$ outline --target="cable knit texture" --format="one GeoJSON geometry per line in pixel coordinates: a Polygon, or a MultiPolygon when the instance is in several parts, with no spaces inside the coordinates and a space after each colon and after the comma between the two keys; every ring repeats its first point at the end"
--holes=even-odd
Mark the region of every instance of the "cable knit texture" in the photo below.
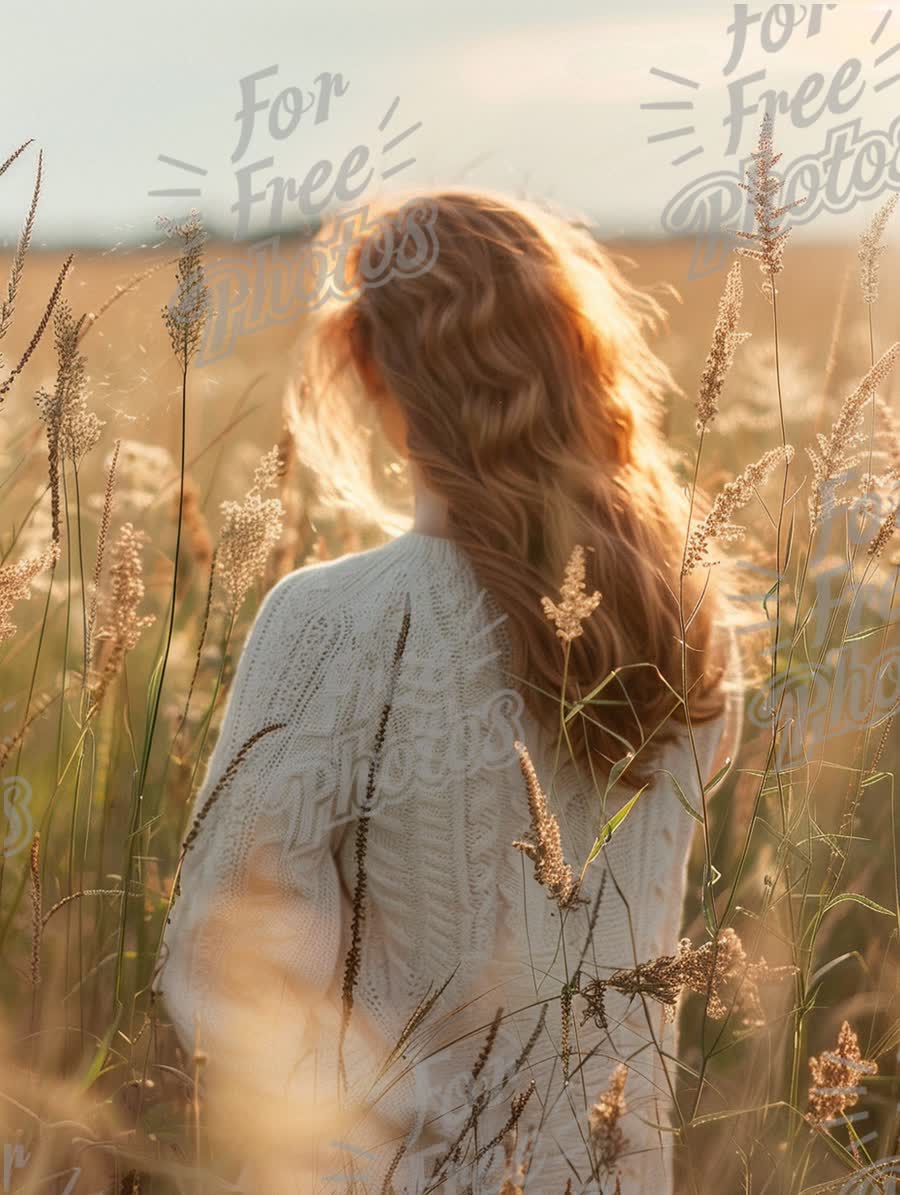
{"type": "MultiPolygon", "coordinates": [[[[670,772],[696,809],[700,806],[697,766],[686,735],[657,751],[654,780],[587,872],[582,891],[590,903],[562,913],[535,880],[533,863],[511,844],[528,836],[529,811],[514,741],[525,742],[559,824],[566,857],[577,876],[601,826],[634,791],[626,781],[610,790],[605,811],[594,787],[568,763],[554,770],[556,739],[537,727],[503,669],[508,647],[503,620],[460,550],[446,540],[411,531],[385,546],[293,572],[277,583],[262,603],[242,652],[214,751],[191,813],[200,813],[240,748],[265,728],[211,806],[183,865],[181,891],[167,928],[159,987],[185,1049],[200,1048],[224,1073],[234,1057],[249,1106],[255,1090],[297,1107],[334,1096],[342,978],[351,936],[357,829],[406,601],[411,620],[393,694],[367,827],[365,914],[361,924],[360,965],[345,1053],[349,1099],[377,1100],[378,1128],[342,1133],[311,1178],[301,1181],[286,1164],[277,1178],[246,1163],[241,1181],[248,1192],[380,1190],[401,1142],[407,1146],[392,1176],[396,1194],[428,1191],[430,1175],[458,1134],[480,1092],[488,1092],[476,1129],[438,1191],[497,1193],[503,1170],[502,1148],[483,1150],[507,1121],[514,1096],[536,1085],[519,1123],[519,1142],[536,1130],[527,1192],[614,1191],[615,1175],[592,1181],[587,1116],[620,1060],[629,1065],[619,1176],[623,1195],[671,1192],[670,1095],[677,1079],[675,1034],[658,1005],[608,993],[608,1032],[581,1020],[582,1001],[574,999],[568,1084],[562,1077],[560,992],[579,966],[585,979],[676,951],[694,821],[677,798],[670,772]],[[383,1064],[420,1000],[446,987],[386,1070],[383,1064]],[[471,1073],[498,1007],[504,1011],[492,1050],[475,1080],[471,1073]],[[525,1062],[515,1065],[546,1004],[545,1023],[525,1062]],[[251,980],[241,989],[233,974],[247,957],[251,980]],[[593,934],[588,919],[600,891],[593,934]]],[[[721,718],[694,728],[704,783],[736,752],[743,720],[734,630],[719,628],[729,643],[727,706],[721,718]]]]}

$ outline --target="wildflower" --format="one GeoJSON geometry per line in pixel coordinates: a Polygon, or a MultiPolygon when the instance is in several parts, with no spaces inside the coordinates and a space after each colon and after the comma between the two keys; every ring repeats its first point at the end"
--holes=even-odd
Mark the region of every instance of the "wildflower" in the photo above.
{"type": "Polygon", "coordinates": [[[699,565],[710,566],[704,559],[711,539],[729,543],[743,535],[746,529],[730,522],[731,516],[735,510],[745,506],[752,498],[757,488],[782,459],[788,463],[793,459],[793,446],[787,445],[768,450],[758,461],[748,465],[737,478],[726,484],[714,500],[711,510],[690,535],[681,574],[686,575],[699,565]]]}
{"type": "Polygon", "coordinates": [[[747,332],[736,332],[740,317],[743,292],[740,263],[735,262],[728,274],[724,290],[719,302],[718,315],[714,330],[712,344],[701,379],[697,408],[697,428],[698,432],[714,420],[718,412],[718,402],[737,347],[751,335],[747,332]]]}
{"type": "Polygon", "coordinates": [[[880,257],[886,247],[881,243],[887,223],[898,202],[898,193],[894,192],[881,207],[872,219],[860,238],[858,253],[861,265],[861,283],[864,302],[870,305],[876,301],[878,294],[878,288],[880,257]]]}
{"type": "Polygon", "coordinates": [[[596,591],[590,595],[585,594],[585,559],[583,546],[577,544],[573,549],[565,570],[560,603],[556,604],[546,596],[541,599],[542,607],[547,618],[557,626],[556,635],[567,644],[584,633],[581,623],[589,616],[601,601],[602,595],[596,591]]]}
{"type": "Polygon", "coordinates": [[[531,818],[531,833],[535,841],[514,841],[512,845],[523,852],[535,863],[535,879],[543,886],[547,888],[550,896],[556,900],[561,910],[579,903],[578,882],[574,879],[571,867],[566,863],[562,849],[558,820],[549,810],[546,796],[542,789],[526,746],[518,740],[513,744],[519,755],[520,767],[525,781],[531,818]]]}
{"type": "Polygon", "coordinates": [[[627,1111],[624,1090],[629,1071],[625,1064],[619,1063],[613,1071],[609,1084],[589,1113],[589,1128],[591,1141],[597,1153],[598,1165],[606,1171],[613,1170],[627,1143],[619,1122],[627,1111]]]}
{"type": "Polygon", "coordinates": [[[254,475],[254,482],[243,503],[225,501],[220,506],[224,519],[217,559],[221,578],[233,608],[239,609],[255,578],[263,572],[271,549],[280,538],[285,510],[278,498],[266,499],[261,496],[261,491],[277,484],[279,461],[277,445],[264,456],[254,475]]]}
{"type": "Polygon", "coordinates": [[[808,1061],[812,1078],[806,1119],[812,1124],[823,1125],[840,1117],[858,1102],[859,1091],[858,1082],[863,1075],[877,1073],[878,1067],[876,1062],[862,1059],[857,1036],[847,1021],[843,1021],[838,1037],[837,1052],[826,1052],[818,1057],[810,1057],[808,1061]]]}

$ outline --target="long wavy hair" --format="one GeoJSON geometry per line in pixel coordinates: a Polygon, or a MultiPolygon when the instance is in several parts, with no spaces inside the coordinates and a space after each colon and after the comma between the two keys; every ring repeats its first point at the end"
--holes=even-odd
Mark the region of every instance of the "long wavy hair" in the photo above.
{"type": "MultiPolygon", "coordinates": [[[[646,743],[664,743],[685,719],[680,602],[687,625],[686,684],[691,722],[703,722],[723,712],[723,656],[716,647],[715,628],[727,615],[717,568],[681,575],[689,509],[676,458],[662,431],[666,399],[679,388],[644,336],[664,314],[658,301],[631,285],[586,228],[542,205],[489,192],[446,188],[371,208],[342,261],[341,293],[308,319],[297,368],[292,414],[299,450],[322,478],[326,497],[365,510],[385,528],[399,531],[410,522],[383,498],[385,457],[367,387],[375,376],[397,401],[406,418],[408,449],[430,489],[447,500],[449,537],[466,554],[480,583],[505,617],[509,672],[533,715],[551,731],[560,729],[560,696],[577,703],[618,668],[616,678],[568,724],[571,749],[597,775],[632,753],[627,775],[636,783],[648,779],[646,743]],[[566,647],[542,610],[542,596],[556,597],[574,545],[585,547],[587,591],[600,590],[603,599],[566,647]]],[[[348,244],[340,217],[319,231],[317,244],[348,244]]],[[[704,495],[696,493],[694,515],[709,509],[704,495]]]]}

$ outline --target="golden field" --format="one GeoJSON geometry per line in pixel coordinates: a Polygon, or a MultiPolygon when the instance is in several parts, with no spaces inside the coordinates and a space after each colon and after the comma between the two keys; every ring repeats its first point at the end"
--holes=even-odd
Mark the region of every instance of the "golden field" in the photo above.
{"type": "MultiPolygon", "coordinates": [[[[187,367],[182,476],[182,373],[161,313],[175,292],[178,245],[149,250],[77,251],[61,292],[81,326],[87,407],[102,423],[97,440],[79,460],[59,458],[60,550],[55,566],[34,572],[28,597],[16,592],[12,569],[47,549],[52,526],[47,429],[34,398],[59,386],[53,319],[0,405],[0,760],[7,828],[0,884],[3,1028],[0,1121],[10,1190],[39,1189],[37,1177],[82,1167],[77,1191],[222,1191],[212,1174],[235,1163],[227,1143],[237,1121],[267,1135],[234,1091],[208,1108],[198,1083],[207,1059],[185,1057],[149,992],[162,928],[177,876],[180,842],[247,627],[266,589],[293,568],[380,541],[381,532],[358,513],[331,511],[316,497],[316,479],[298,464],[281,403],[304,316],[239,337],[221,360],[187,367]],[[278,474],[270,488],[285,512],[281,533],[236,609],[218,575],[209,580],[214,549],[229,545],[226,503],[245,503],[262,457],[278,445],[278,474]],[[116,608],[136,595],[134,641],[115,656],[116,608]],[[121,440],[116,479],[103,530],[108,461],[121,440]],[[181,549],[174,603],[172,587],[181,495],[181,549]],[[121,540],[126,523],[144,536],[121,540]]],[[[847,510],[812,538],[807,509],[814,471],[805,449],[829,429],[873,362],[897,339],[900,316],[895,250],[883,255],[877,303],[863,303],[856,245],[812,245],[799,237],[788,245],[779,285],[778,359],[774,351],[772,310],[757,265],[745,261],[742,328],[752,337],[738,349],[705,450],[698,484],[711,496],[780,440],[776,372],[780,377],[787,440],[795,446],[789,495],[795,526],[783,585],[780,633],[797,646],[778,650],[777,672],[809,760],[778,773],[760,700],[769,680],[772,632],[763,628],[745,639],[750,686],[741,758],[710,813],[719,890],[752,961],[790,968],[763,991],[764,1024],[713,1023],[696,993],[681,1003],[680,1191],[742,1191],[769,1195],[841,1189],[855,1171],[900,1153],[900,1004],[897,999],[900,928],[894,776],[899,744],[890,708],[900,691],[894,601],[897,539],[872,558],[865,549],[897,496],[898,442],[879,415],[877,446],[885,498],[861,535],[847,510]],[[835,1050],[844,1020],[858,1037],[860,1067],[837,1066],[835,1115],[810,1119],[811,1059],[835,1050]],[[807,727],[815,664],[830,696],[822,734],[807,727]],[[850,683],[832,681],[841,653],[854,660],[854,715],[845,702],[850,683]]],[[[695,405],[726,272],[689,280],[690,243],[615,242],[633,282],[656,288],[670,315],[654,342],[683,391],[671,397],[666,431],[683,452],[687,486],[697,445],[695,405]]],[[[38,326],[67,254],[29,250],[3,350],[2,384],[38,326]]],[[[746,524],[747,592],[762,625],[774,574],[778,471],[736,520],[746,524]]],[[[699,946],[706,933],[700,894],[704,844],[697,833],[683,935],[699,946]]],[[[208,241],[202,250],[207,271],[235,247],[208,241]]],[[[878,391],[896,413],[896,369],[878,391]]],[[[14,255],[5,254],[0,276],[9,277],[14,255]]]]}

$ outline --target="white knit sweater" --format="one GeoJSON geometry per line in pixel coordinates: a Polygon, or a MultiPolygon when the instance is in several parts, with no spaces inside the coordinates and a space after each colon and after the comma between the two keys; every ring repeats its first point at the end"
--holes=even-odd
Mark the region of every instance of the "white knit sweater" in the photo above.
{"type": "MultiPolygon", "coordinates": [[[[569,1177],[574,1191],[614,1191],[615,1181],[591,1182],[586,1117],[620,1060],[629,1064],[620,1177],[622,1195],[671,1191],[670,1135],[651,1126],[666,1125],[676,1074],[674,1033],[658,1004],[607,994],[608,1033],[582,1017],[582,998],[574,999],[569,1084],[562,1083],[560,992],[579,966],[587,980],[676,950],[689,849],[696,824],[677,797],[670,771],[695,809],[700,807],[696,765],[685,736],[657,752],[654,780],[586,873],[583,891],[591,903],[562,915],[513,841],[529,836],[529,806],[513,741],[525,742],[561,827],[563,849],[577,876],[601,826],[635,789],[626,782],[611,789],[604,814],[595,788],[562,766],[553,782],[555,741],[537,727],[503,672],[506,629],[461,551],[445,539],[410,531],[385,546],[293,572],[268,592],[246,641],[194,817],[214,798],[185,861],[165,944],[159,989],[184,1046],[207,1054],[206,1074],[237,1077],[243,1111],[279,1106],[294,1142],[307,1142],[312,1116],[333,1095],[342,979],[351,939],[357,829],[406,603],[410,617],[369,806],[360,964],[344,1053],[350,1096],[376,1098],[381,1118],[325,1131],[318,1161],[248,1144],[242,1179],[247,1192],[382,1190],[385,1174],[404,1137],[408,1145],[392,1176],[396,1193],[426,1192],[433,1166],[457,1135],[480,1091],[491,1092],[456,1164],[438,1191],[497,1193],[504,1162],[500,1147],[468,1165],[505,1123],[516,1095],[536,1084],[519,1124],[519,1143],[537,1127],[526,1191],[562,1195],[569,1177]],[[375,1087],[379,1068],[422,998],[447,985],[375,1087]],[[486,1063],[474,1081],[471,1073],[498,1007],[504,1015],[486,1063]],[[524,1063],[513,1068],[546,1003],[545,1023],[524,1063]],[[587,933],[591,907],[603,883],[593,934],[587,933]]],[[[693,728],[705,782],[737,751],[742,720],[739,684],[731,686],[724,716],[693,728]]],[[[731,630],[731,679],[741,666],[731,630]]]]}

